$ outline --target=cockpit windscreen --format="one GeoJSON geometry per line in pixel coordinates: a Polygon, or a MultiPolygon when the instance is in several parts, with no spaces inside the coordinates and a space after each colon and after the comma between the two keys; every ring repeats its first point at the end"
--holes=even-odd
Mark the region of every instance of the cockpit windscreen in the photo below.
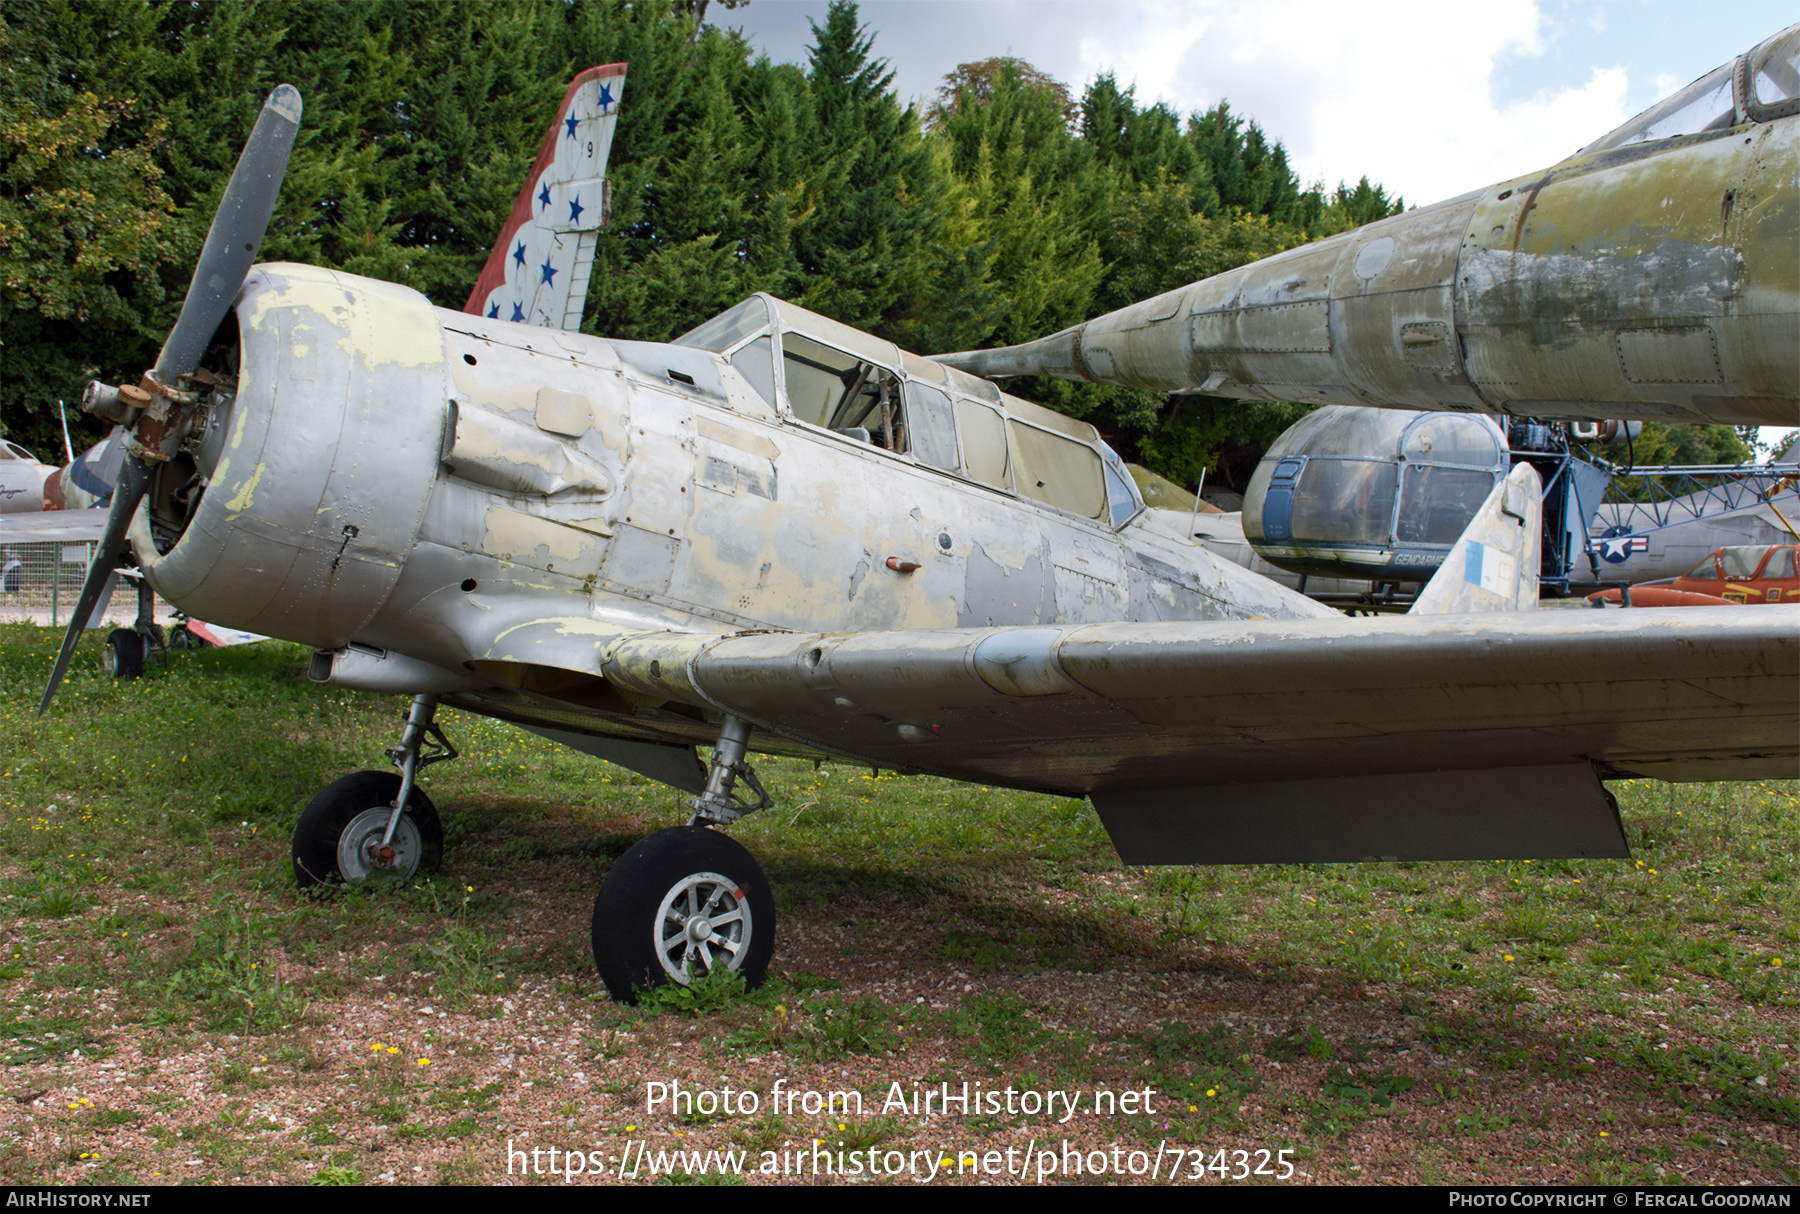
{"type": "Polygon", "coordinates": [[[1733,62],[1723,65],[1645,111],[1583,150],[1591,152],[1711,130],[1729,128],[1734,121],[1733,62]]]}

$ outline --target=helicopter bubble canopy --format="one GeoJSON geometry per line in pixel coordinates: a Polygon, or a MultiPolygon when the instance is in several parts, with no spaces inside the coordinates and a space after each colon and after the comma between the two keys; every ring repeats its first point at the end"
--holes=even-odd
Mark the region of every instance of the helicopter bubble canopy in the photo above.
{"type": "Polygon", "coordinates": [[[1484,415],[1386,410],[1331,406],[1305,416],[1273,444],[1252,475],[1244,498],[1243,523],[1246,537],[1258,554],[1276,566],[1298,573],[1397,581],[1420,581],[1433,574],[1507,468],[1507,446],[1498,423],[1484,415]]]}

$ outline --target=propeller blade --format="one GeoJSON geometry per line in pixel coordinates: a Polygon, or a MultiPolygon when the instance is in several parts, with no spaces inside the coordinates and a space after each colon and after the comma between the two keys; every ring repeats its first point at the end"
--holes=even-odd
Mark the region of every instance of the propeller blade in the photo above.
{"type": "Polygon", "coordinates": [[[118,567],[126,531],[139,503],[150,487],[153,471],[147,463],[134,456],[124,461],[115,488],[106,527],[86,574],[79,598],[38,710],[40,718],[46,712],[65,674],[73,654],[101,592],[118,567]]]}
{"type": "Polygon", "coordinates": [[[270,94],[220,201],[201,252],[177,322],[167,338],[154,368],[158,378],[168,385],[197,368],[210,339],[227,312],[255,260],[274,209],[302,115],[302,96],[289,84],[281,84],[270,94]]]}

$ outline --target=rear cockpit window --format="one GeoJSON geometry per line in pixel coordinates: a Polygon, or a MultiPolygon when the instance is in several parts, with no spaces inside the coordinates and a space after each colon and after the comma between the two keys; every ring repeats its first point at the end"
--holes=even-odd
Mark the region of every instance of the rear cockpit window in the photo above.
{"type": "Polygon", "coordinates": [[[1749,67],[1751,100],[1756,107],[1773,107],[1800,99],[1800,25],[1795,25],[1753,50],[1749,67]]]}
{"type": "Polygon", "coordinates": [[[1007,428],[1015,461],[1014,486],[1022,495],[1083,517],[1097,519],[1105,516],[1107,503],[1101,459],[1097,451],[1082,443],[1009,419],[1007,428]]]}
{"type": "Polygon", "coordinates": [[[998,410],[965,399],[957,401],[956,412],[965,462],[965,472],[970,478],[1000,489],[1011,489],[1005,422],[998,410]]]}

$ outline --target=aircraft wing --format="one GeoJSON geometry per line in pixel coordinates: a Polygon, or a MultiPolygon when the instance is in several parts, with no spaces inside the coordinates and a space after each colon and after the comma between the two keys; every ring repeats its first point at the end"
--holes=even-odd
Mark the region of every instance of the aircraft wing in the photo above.
{"type": "Polygon", "coordinates": [[[0,515],[0,544],[59,542],[96,542],[101,538],[108,514],[106,507],[80,510],[57,510],[15,515],[0,515]]]}
{"type": "Polygon", "coordinates": [[[762,633],[726,637],[635,633],[602,647],[607,682],[643,699],[703,706],[747,719],[761,732],[880,766],[1092,798],[1127,863],[1277,862],[1391,858],[1436,859],[1626,854],[1615,811],[1598,778],[1737,779],[1800,776],[1800,606],[1654,611],[1549,610],[1518,613],[1232,622],[1148,623],[829,635],[762,633]]]}

